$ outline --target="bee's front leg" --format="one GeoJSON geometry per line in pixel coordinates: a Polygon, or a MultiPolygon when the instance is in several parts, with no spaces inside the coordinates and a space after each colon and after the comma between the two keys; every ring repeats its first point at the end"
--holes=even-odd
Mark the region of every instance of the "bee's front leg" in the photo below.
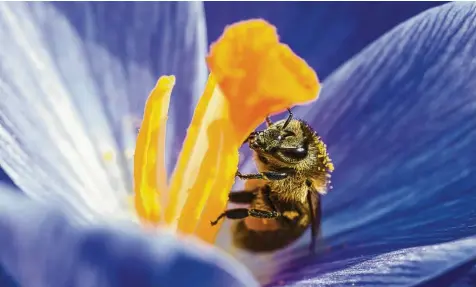
{"type": "MultiPolygon", "coordinates": [[[[256,136],[257,132],[255,131],[251,132],[250,134],[245,140],[242,145],[246,144],[251,139],[256,136]]],[[[266,122],[266,126],[268,127],[272,125],[273,123],[268,115],[265,120],[266,122]]]]}
{"type": "Polygon", "coordinates": [[[275,180],[281,180],[286,178],[290,175],[288,173],[282,172],[268,171],[255,174],[242,174],[238,171],[237,170],[236,176],[240,178],[241,179],[256,179],[275,180]]]}
{"type": "Polygon", "coordinates": [[[242,144],[243,145],[249,142],[249,140],[256,136],[257,132],[253,131],[245,140],[242,144]]]}

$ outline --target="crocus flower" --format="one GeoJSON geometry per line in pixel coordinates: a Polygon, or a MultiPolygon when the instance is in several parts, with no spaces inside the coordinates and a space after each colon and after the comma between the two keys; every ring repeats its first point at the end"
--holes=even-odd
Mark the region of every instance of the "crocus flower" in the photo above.
{"type": "MultiPolygon", "coordinates": [[[[182,238],[157,229],[141,231],[131,219],[136,218],[129,203],[128,189],[132,189],[132,153],[135,137],[121,119],[142,115],[146,95],[156,79],[137,65],[122,67],[115,59],[121,52],[111,55],[94,41],[82,43],[77,34],[86,31],[86,39],[94,39],[94,31],[87,27],[74,32],[60,13],[46,4],[33,5],[27,8],[18,4],[1,6],[2,43],[10,43],[1,49],[0,118],[1,165],[28,198],[3,187],[0,194],[0,262],[4,270],[0,278],[21,286],[150,285],[256,286],[246,267],[262,283],[270,285],[308,286],[401,286],[414,285],[441,286],[474,284],[474,268],[476,259],[475,198],[475,115],[472,79],[476,73],[473,62],[476,52],[473,48],[476,11],[474,4],[452,3],[425,12],[392,29],[338,69],[324,81],[322,91],[316,103],[294,109],[295,114],[313,124],[328,144],[336,168],[333,177],[333,190],[324,198],[323,247],[317,255],[308,256],[306,236],[289,248],[271,255],[234,254],[242,265],[220,251],[192,238],[182,238]],[[140,91],[135,101],[128,104],[127,91],[140,91]],[[82,60],[98,54],[104,56],[86,65],[82,60]],[[39,26],[19,19],[34,19],[39,26]]],[[[162,74],[177,74],[176,81],[193,88],[182,90],[184,96],[174,96],[178,89],[172,90],[170,119],[191,118],[184,109],[197,101],[192,92],[203,89],[194,80],[196,74],[205,79],[204,62],[191,63],[184,74],[178,58],[162,58],[170,63],[170,71],[162,74]],[[183,102],[174,104],[176,98],[183,102]]],[[[202,19],[193,23],[194,9],[201,9],[199,4],[180,4],[178,15],[186,15],[186,27],[195,25],[195,38],[190,33],[179,17],[170,17],[171,25],[162,25],[161,37],[176,36],[169,52],[181,47],[203,49],[200,45],[180,40],[198,38],[202,19]]],[[[223,225],[217,241],[220,248],[226,249],[227,227],[223,225]]],[[[167,138],[180,138],[175,129],[167,129],[167,138]]],[[[245,159],[241,171],[251,168],[250,159],[245,159]]],[[[139,59],[133,48],[125,47],[139,59]]],[[[185,50],[184,56],[196,51],[185,50]]]]}

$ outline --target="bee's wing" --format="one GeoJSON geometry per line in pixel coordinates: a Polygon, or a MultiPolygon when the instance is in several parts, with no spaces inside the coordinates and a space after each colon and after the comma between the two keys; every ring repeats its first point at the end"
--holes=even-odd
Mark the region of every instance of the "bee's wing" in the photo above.
{"type": "Polygon", "coordinates": [[[321,232],[321,196],[318,191],[311,187],[308,193],[307,199],[308,207],[310,213],[311,223],[310,221],[311,229],[311,242],[310,247],[312,251],[314,251],[316,242],[318,237],[321,232]]]}
{"type": "Polygon", "coordinates": [[[321,221],[321,199],[322,195],[325,195],[327,191],[327,182],[321,179],[315,179],[311,180],[312,183],[309,192],[311,194],[312,202],[312,207],[314,211],[315,224],[316,224],[319,233],[320,233],[321,221]]]}

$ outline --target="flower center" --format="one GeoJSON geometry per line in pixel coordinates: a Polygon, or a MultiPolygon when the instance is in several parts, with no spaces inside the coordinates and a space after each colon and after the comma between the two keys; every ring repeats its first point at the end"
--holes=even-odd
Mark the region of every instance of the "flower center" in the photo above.
{"type": "Polygon", "coordinates": [[[206,61],[211,72],[204,92],[198,103],[188,130],[187,135],[170,181],[170,186],[166,185],[164,156],[167,112],[170,97],[175,81],[173,76],[161,77],[147,100],[142,124],[138,134],[134,158],[134,176],[135,208],[140,219],[146,225],[167,225],[184,234],[193,234],[208,242],[213,243],[220,226],[210,226],[210,220],[217,218],[225,209],[230,191],[233,185],[238,163],[238,149],[251,132],[270,114],[281,112],[289,107],[311,101],[317,98],[320,88],[318,79],[314,71],[286,45],[280,43],[274,27],[262,20],[252,20],[237,23],[228,27],[220,39],[212,45],[206,61]]]}

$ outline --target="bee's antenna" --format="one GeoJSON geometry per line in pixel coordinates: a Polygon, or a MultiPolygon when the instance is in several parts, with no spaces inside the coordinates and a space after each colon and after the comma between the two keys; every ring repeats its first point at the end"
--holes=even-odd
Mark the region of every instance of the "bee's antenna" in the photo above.
{"type": "Polygon", "coordinates": [[[288,108],[289,115],[286,121],[282,127],[282,129],[285,129],[293,118],[293,113],[292,113],[290,108],[288,108]]]}

